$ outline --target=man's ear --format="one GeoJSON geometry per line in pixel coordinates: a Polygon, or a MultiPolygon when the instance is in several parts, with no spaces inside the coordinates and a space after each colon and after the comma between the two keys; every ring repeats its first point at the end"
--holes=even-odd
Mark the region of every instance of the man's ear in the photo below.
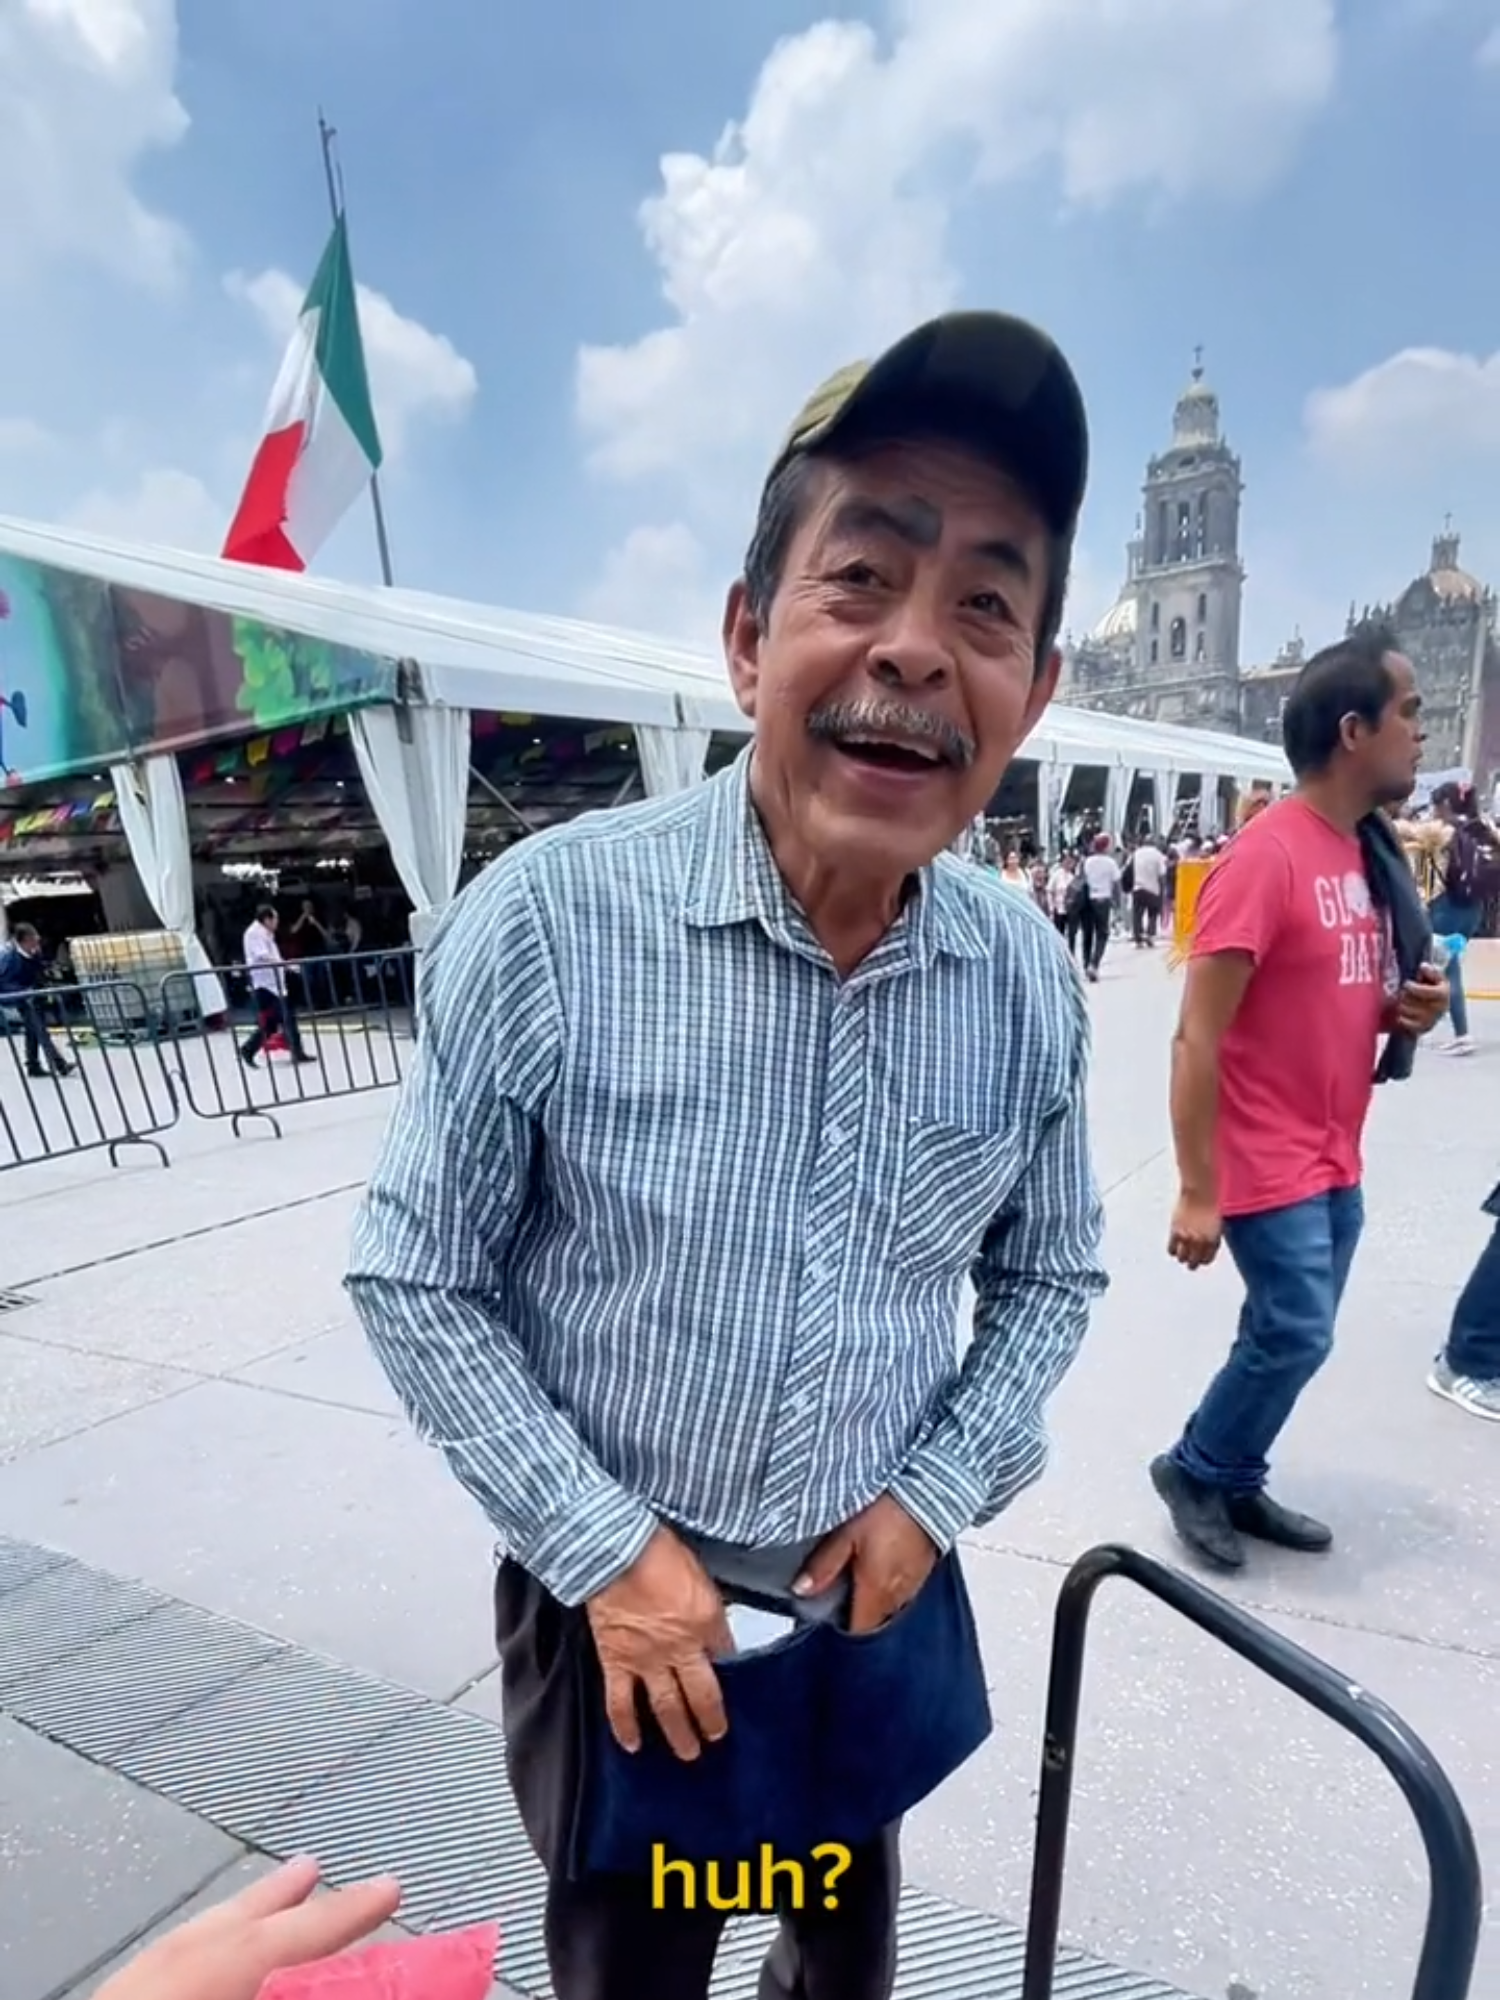
{"type": "Polygon", "coordinates": [[[733,584],[728,593],[722,622],[722,642],[732,688],[739,707],[747,717],[754,718],[760,671],[760,652],[762,633],[750,605],[746,583],[741,579],[733,584]]]}

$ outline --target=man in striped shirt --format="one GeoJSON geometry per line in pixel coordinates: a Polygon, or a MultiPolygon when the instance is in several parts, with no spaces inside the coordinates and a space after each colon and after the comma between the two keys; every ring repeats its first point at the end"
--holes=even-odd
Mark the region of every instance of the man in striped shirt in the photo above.
{"type": "MultiPolygon", "coordinates": [[[[558,2000],[703,2000],[724,1908],[668,1906],[606,1850],[606,1810],[635,1811],[631,1781],[691,1816],[697,1788],[723,1808],[723,1854],[750,1847],[750,1793],[814,1782],[772,1732],[747,1768],[757,1717],[754,1676],[833,1656],[856,1682],[878,1661],[910,1707],[883,1715],[887,1766],[935,1726],[922,1694],[952,1685],[958,1707],[984,1684],[953,1549],[963,1530],[1000,1512],[1043,1469],[1045,1403],[1075,1356],[1103,1276],[1085,1118],[1086,1012],[1063,945],[1039,911],[945,851],[991,797],[1056,686],[1058,625],[1088,457],[1083,403],[1063,356],[1035,328],[977,312],[919,327],[874,364],[844,370],[811,399],[774,464],[723,629],[731,682],[756,731],[752,750],[693,792],[585,817],[530,840],[475,882],[442,923],[425,963],[418,1055],[359,1216],[350,1288],[372,1343],[409,1411],[495,1526],[506,1550],[496,1594],[510,1772],[524,1822],[549,1871],[548,1946],[558,2000]],[[735,1657],[727,1607],[779,1609],[802,1639],[838,1630],[845,1652],[735,1657]],[[945,1592],[957,1640],[918,1659],[899,1655],[945,1592]],[[977,1293],[973,1340],[959,1365],[955,1322],[966,1277],[977,1293]]],[[[883,2000],[894,1983],[898,1808],[855,1836],[835,1910],[786,1907],[761,1994],[883,2000]]],[[[874,1770],[847,1779],[839,1810],[892,1793],[874,1770]]],[[[796,1681],[782,1712],[790,1747],[806,1706],[796,1681]]]]}

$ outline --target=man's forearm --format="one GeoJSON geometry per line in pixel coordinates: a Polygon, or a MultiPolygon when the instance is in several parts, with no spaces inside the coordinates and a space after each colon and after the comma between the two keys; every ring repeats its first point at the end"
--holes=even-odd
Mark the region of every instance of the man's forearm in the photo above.
{"type": "Polygon", "coordinates": [[[634,1563],[658,1523],[649,1509],[608,1475],[533,1376],[514,1340],[475,1299],[367,1274],[352,1275],[347,1285],[368,1339],[421,1438],[440,1447],[454,1475],[480,1506],[512,1556],[564,1604],[579,1604],[612,1582],[634,1563]]]}
{"type": "Polygon", "coordinates": [[[1092,1303],[1106,1284],[1102,1272],[1088,1271],[1072,1279],[1016,1279],[976,1311],[975,1336],[961,1372],[924,1439],[916,1446],[887,1489],[943,1551],[949,1549],[967,1527],[994,1518],[1042,1474],[1046,1461],[1045,1406],[1076,1357],[1087,1329],[1092,1303]]]}
{"type": "Polygon", "coordinates": [[[1216,1133],[1218,1109],[1218,1048],[1202,1037],[1179,1032],[1172,1045],[1170,1104],[1175,1153],[1180,1181],[1183,1190],[1210,1201],[1217,1199],[1216,1133]]]}

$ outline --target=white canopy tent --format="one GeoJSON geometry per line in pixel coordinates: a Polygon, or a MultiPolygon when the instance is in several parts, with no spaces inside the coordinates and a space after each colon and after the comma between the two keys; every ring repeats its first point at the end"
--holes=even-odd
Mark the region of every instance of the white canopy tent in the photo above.
{"type": "MultiPolygon", "coordinates": [[[[748,736],[751,727],[734,701],[716,651],[582,621],[511,611],[411,591],[354,585],[225,562],[217,558],[105,540],[75,531],[0,518],[0,553],[361,650],[406,665],[410,699],[399,708],[368,710],[353,729],[364,782],[423,930],[456,891],[466,810],[471,712],[532,714],[632,727],[637,735],[643,779],[651,794],[678,790],[701,779],[712,733],[748,736]]],[[[1135,774],[1152,779],[1159,822],[1169,818],[1180,774],[1198,774],[1206,800],[1220,777],[1285,784],[1291,776],[1280,750],[1255,741],[1053,705],[1019,754],[1039,762],[1039,834],[1049,842],[1077,767],[1107,770],[1107,816],[1118,833],[1135,774]]],[[[126,815],[126,830],[144,882],[191,877],[186,809],[169,812],[173,792],[137,766],[137,792],[154,800],[147,844],[140,816],[126,815]]]]}

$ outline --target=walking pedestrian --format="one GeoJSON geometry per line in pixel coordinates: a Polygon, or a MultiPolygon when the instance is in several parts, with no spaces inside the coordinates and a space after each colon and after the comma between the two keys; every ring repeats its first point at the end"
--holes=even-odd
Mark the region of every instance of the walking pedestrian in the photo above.
{"type": "Polygon", "coordinates": [[[1121,868],[1113,853],[1110,835],[1102,831],[1095,836],[1091,849],[1082,862],[1084,892],[1081,902],[1081,931],[1084,971],[1090,982],[1097,982],[1110,935],[1114,911],[1121,884],[1121,868]]]}
{"type": "Polygon", "coordinates": [[[517,1806],[548,1874],[546,1938],[557,2000],[705,2000],[725,1909],[651,1892],[650,1857],[803,1856],[837,1823],[850,1855],[834,1911],[783,1894],[761,1995],[888,2000],[895,1978],[900,1819],[983,1738],[983,1671],[954,1543],[967,1526],[1002,1510],[1043,1468],[1046,1401],[1075,1356],[1103,1278],[1084,1098],[1088,1015],[1058,939],[1027,896],[1002,893],[946,851],[987,803],[1055,688],[1063,593],[1087,459],[1082,399],[1057,348],[1021,322],[974,312],[932,322],[815,393],[775,461],[723,627],[732,685],[757,734],[733,766],[687,793],[579,818],[522,843],[460,896],[426,953],[417,1054],[358,1219],[350,1288],[371,1341],[407,1407],[495,1526],[507,1551],[495,1588],[506,1747],[517,1806]],[[730,1615],[752,1601],[795,1630],[789,1645],[735,1656],[730,1615]],[[973,1343],[955,1363],[955,1319],[966,1276],[977,1293],[973,1343]]]}
{"type": "MultiPolygon", "coordinates": [[[[1432,800],[1434,815],[1448,828],[1448,840],[1441,859],[1441,888],[1429,907],[1432,924],[1438,938],[1456,936],[1467,942],[1479,934],[1486,898],[1497,872],[1495,841],[1477,810],[1473,789],[1450,781],[1436,788],[1432,800]]],[[[1470,1031],[1461,954],[1454,952],[1445,968],[1449,986],[1452,1039],[1438,1046],[1443,1053],[1461,1056],[1472,1054],[1475,1046],[1470,1031]]]]}
{"type": "Polygon", "coordinates": [[[1474,1416],[1500,1421],[1500,1187],[1498,1183],[1483,1204],[1484,1212],[1496,1222],[1455,1306],[1445,1347],[1434,1363],[1427,1382],[1434,1393],[1474,1416]]]}
{"type": "Polygon", "coordinates": [[[1428,1031],[1447,1005],[1447,986],[1425,958],[1432,941],[1416,886],[1384,810],[1408,797],[1421,753],[1420,699],[1411,664],[1384,628],[1362,628],[1308,661],[1286,701],[1282,729],[1297,790],[1259,815],[1228,847],[1202,886],[1173,1057],[1171,1111],[1180,1183],[1168,1251],[1191,1270],[1210,1263],[1226,1241],[1246,1290],[1233,1349],[1171,1451],[1152,1462],[1151,1477],[1182,1540],[1220,1569],[1241,1567],[1246,1536],[1298,1551],[1324,1551],[1333,1540],[1326,1524],[1282,1506],[1267,1493],[1270,1453],[1306,1386],[1330,1354],[1339,1304],[1362,1227],[1361,1144],[1382,1031],[1391,1034],[1381,1070],[1399,1076],[1411,1037],[1428,1031]]]}
{"type": "Polygon", "coordinates": [[[1136,949],[1155,948],[1162,911],[1163,892],[1166,880],[1166,857],[1149,834],[1136,847],[1131,857],[1132,877],[1131,893],[1133,941],[1136,949]]]}
{"type": "Polygon", "coordinates": [[[47,1027],[42,995],[47,969],[40,936],[33,924],[22,922],[14,927],[8,944],[0,948],[0,1006],[19,1019],[23,1033],[26,1073],[34,1079],[63,1078],[72,1075],[75,1066],[58,1052],[47,1027]]]}
{"type": "Polygon", "coordinates": [[[238,1051],[246,1067],[255,1068],[257,1058],[266,1041],[279,1033],[284,1037],[296,1063],[305,1063],[317,1060],[305,1049],[295,1008],[288,993],[286,969],[277,941],[278,913],[273,905],[262,905],[244,935],[243,952],[256,1009],[256,1026],[238,1051]]]}

